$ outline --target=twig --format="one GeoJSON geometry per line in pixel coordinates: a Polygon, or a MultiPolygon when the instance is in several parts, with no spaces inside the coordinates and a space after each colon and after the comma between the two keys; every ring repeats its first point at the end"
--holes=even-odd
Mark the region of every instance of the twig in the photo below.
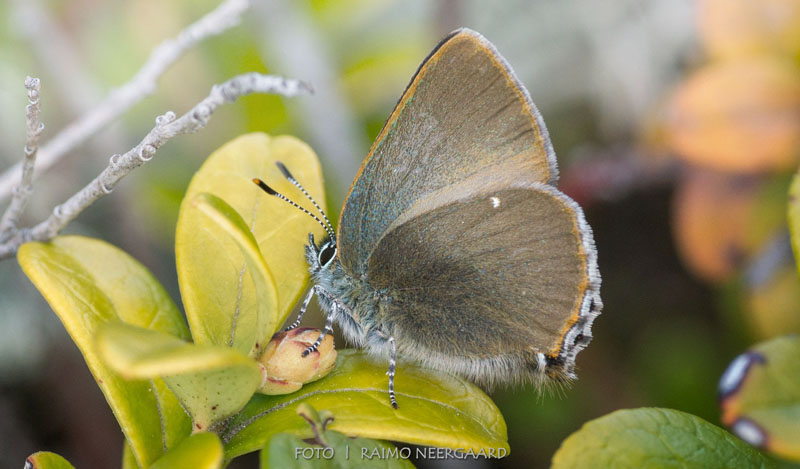
{"type": "Polygon", "coordinates": [[[50,217],[31,228],[18,230],[11,239],[0,245],[0,260],[12,256],[22,244],[29,241],[46,241],[57,235],[66,225],[96,200],[110,193],[119,181],[133,170],[152,159],[157,149],[174,136],[195,132],[205,126],[214,111],[223,104],[230,103],[242,96],[254,93],[271,93],[292,96],[305,92],[310,92],[312,88],[300,81],[253,73],[249,73],[237,76],[221,84],[213,86],[210,95],[183,115],[176,119],[174,113],[170,112],[156,118],[156,125],[136,146],[124,154],[111,156],[109,164],[96,178],[66,201],[54,209],[50,217]]]}
{"type": "Polygon", "coordinates": [[[26,207],[32,191],[32,177],[38,149],[38,139],[45,126],[40,119],[40,82],[38,78],[26,77],[25,86],[28,92],[29,103],[26,107],[27,136],[22,167],[21,182],[14,188],[12,201],[0,220],[0,242],[8,237],[16,228],[20,218],[26,207]]]}
{"type": "MultiPolygon", "coordinates": [[[[24,44],[29,45],[32,60],[36,62],[35,67],[41,69],[39,77],[43,82],[59,84],[48,89],[48,103],[55,108],[54,102],[60,104],[59,115],[71,117],[63,122],[69,123],[87,113],[101,101],[108,91],[89,71],[84,57],[74,35],[69,32],[67,25],[53,17],[54,12],[42,3],[48,0],[10,0],[10,15],[24,44]]],[[[124,127],[108,125],[103,132],[73,148],[70,153],[79,150],[94,155],[110,155],[126,138],[124,127]]],[[[68,172],[75,171],[83,164],[75,164],[63,169],[68,172]]]]}
{"type": "MultiPolygon", "coordinates": [[[[216,35],[238,24],[242,15],[250,6],[250,0],[225,0],[215,9],[179,33],[177,37],[166,40],[154,49],[145,64],[129,82],[111,92],[105,100],[80,118],[69,125],[41,147],[34,178],[51,167],[72,149],[122,114],[155,90],[157,79],[188,49],[205,38],[216,35]]],[[[21,164],[17,164],[0,174],[0,203],[9,196],[19,173],[21,164]]]]}

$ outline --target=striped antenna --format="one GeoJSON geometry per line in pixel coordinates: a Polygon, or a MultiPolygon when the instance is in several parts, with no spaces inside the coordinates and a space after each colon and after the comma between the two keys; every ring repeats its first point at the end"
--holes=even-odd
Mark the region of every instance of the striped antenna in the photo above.
{"type": "Polygon", "coordinates": [[[268,194],[276,197],[286,202],[310,216],[318,222],[333,240],[335,240],[335,235],[332,229],[327,225],[318,217],[314,214],[276,191],[267,185],[261,180],[255,177],[252,181],[268,194]]]}
{"type": "MultiPolygon", "coordinates": [[[[329,233],[334,231],[330,222],[328,218],[325,213],[317,203],[297,180],[293,176],[288,170],[282,162],[278,161],[277,160],[276,164],[286,179],[298,188],[314,206],[319,212],[322,216],[330,230],[325,230],[329,233]]],[[[334,243],[335,243],[335,236],[331,236],[334,243]]]]}

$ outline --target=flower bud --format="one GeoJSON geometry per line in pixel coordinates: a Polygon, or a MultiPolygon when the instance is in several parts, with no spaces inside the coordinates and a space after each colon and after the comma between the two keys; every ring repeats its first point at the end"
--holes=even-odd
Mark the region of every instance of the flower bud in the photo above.
{"type": "Polygon", "coordinates": [[[297,328],[292,330],[275,334],[265,348],[264,352],[259,359],[262,371],[262,383],[258,391],[264,394],[275,395],[291,393],[300,389],[303,384],[317,380],[328,374],[334,367],[337,354],[332,335],[328,334],[315,351],[303,357],[303,352],[315,342],[321,333],[319,329],[307,328],[297,328]]]}

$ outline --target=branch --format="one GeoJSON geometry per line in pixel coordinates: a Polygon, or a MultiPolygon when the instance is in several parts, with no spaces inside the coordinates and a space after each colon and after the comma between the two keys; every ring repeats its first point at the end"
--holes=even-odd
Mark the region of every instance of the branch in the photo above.
{"type": "MultiPolygon", "coordinates": [[[[179,58],[191,47],[205,38],[216,35],[238,24],[242,15],[250,6],[250,0],[224,0],[218,7],[179,33],[177,37],[166,40],[154,49],[147,61],[130,81],[109,94],[105,100],[61,131],[40,148],[37,167],[33,178],[46,171],[71,150],[147,96],[153,93],[156,87],[156,80],[179,58]]],[[[6,199],[11,193],[20,170],[21,164],[17,164],[0,174],[0,202],[6,199]]]]}
{"type": "Polygon", "coordinates": [[[170,112],[156,118],[156,124],[140,143],[124,154],[111,156],[109,164],[96,178],[66,201],[54,209],[50,217],[32,228],[18,230],[11,239],[0,245],[0,260],[12,256],[23,243],[30,241],[45,241],[54,237],[71,221],[95,201],[111,192],[118,182],[137,167],[152,159],[158,149],[172,137],[195,132],[205,127],[213,112],[220,106],[234,101],[242,96],[254,93],[269,93],[280,94],[288,97],[311,91],[310,86],[300,81],[253,73],[249,73],[237,76],[221,84],[213,86],[210,95],[183,115],[176,119],[174,113],[170,112]]]}
{"type": "Polygon", "coordinates": [[[27,137],[24,149],[24,159],[22,165],[22,172],[20,184],[14,188],[12,201],[0,220],[0,242],[8,237],[16,228],[20,218],[26,207],[32,191],[32,181],[34,166],[37,154],[39,136],[45,127],[40,118],[40,82],[38,78],[26,77],[25,86],[28,92],[29,103],[26,107],[27,137]]]}

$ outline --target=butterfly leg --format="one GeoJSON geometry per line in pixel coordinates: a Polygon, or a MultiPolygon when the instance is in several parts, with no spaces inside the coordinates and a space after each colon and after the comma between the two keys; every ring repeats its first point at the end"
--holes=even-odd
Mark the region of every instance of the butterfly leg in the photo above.
{"type": "Polygon", "coordinates": [[[295,321],[291,325],[284,329],[284,331],[288,331],[298,327],[300,324],[303,316],[315,292],[315,288],[311,288],[308,293],[301,307],[298,315],[295,321]]]}
{"type": "Polygon", "coordinates": [[[338,306],[333,302],[331,309],[327,315],[325,327],[323,331],[315,342],[310,346],[305,349],[302,353],[302,357],[305,357],[311,353],[317,350],[317,349],[324,339],[326,335],[332,331],[334,315],[335,310],[338,306]]]}
{"type": "Polygon", "coordinates": [[[390,345],[390,357],[388,374],[389,376],[389,395],[392,407],[395,409],[398,409],[398,405],[396,400],[394,388],[394,382],[396,363],[396,352],[395,341],[393,337],[389,337],[388,341],[390,345]]]}

